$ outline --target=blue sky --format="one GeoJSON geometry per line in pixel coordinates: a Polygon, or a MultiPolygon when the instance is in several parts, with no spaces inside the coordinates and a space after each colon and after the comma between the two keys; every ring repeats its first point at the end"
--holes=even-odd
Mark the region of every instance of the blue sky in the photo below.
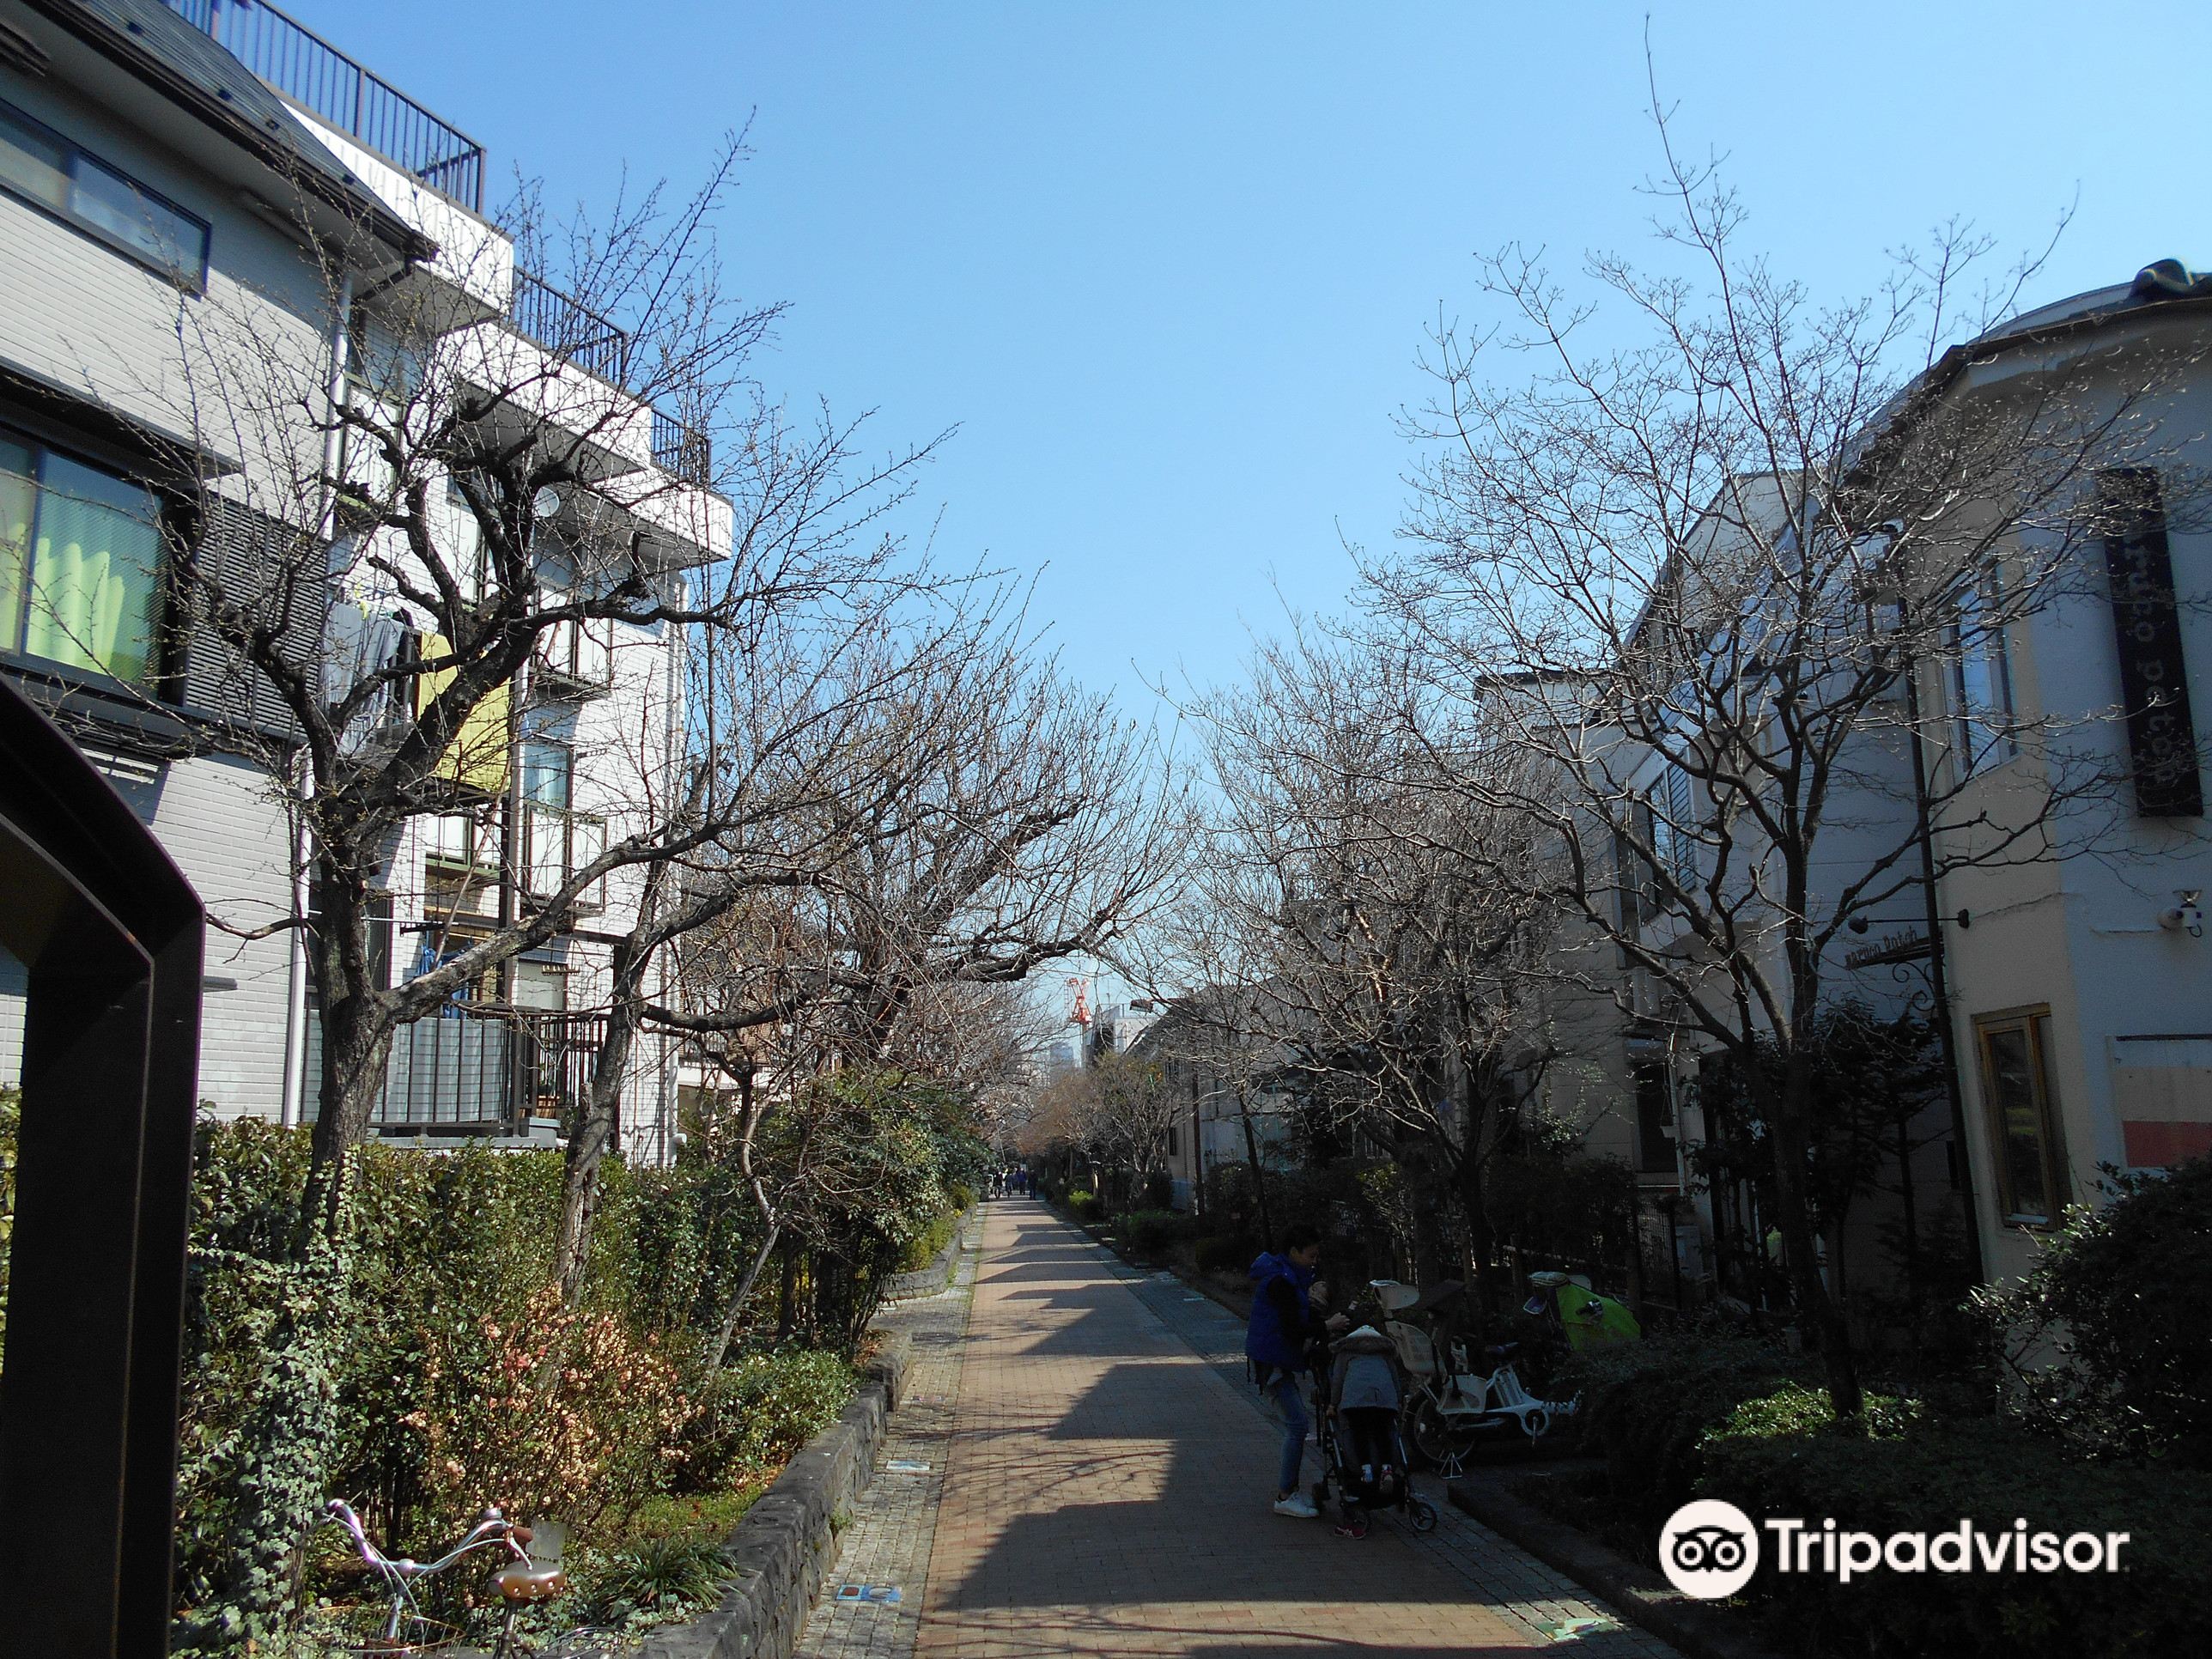
{"type": "MultiPolygon", "coordinates": [[[[1340,538],[1379,546],[1393,533],[1409,458],[1391,416],[1422,392],[1414,359],[1427,321],[1480,314],[1472,253],[1513,238],[1548,246],[1556,262],[1645,244],[1651,204],[1635,189],[1658,161],[1646,103],[1643,8],[1238,4],[584,4],[559,0],[288,0],[296,15],[489,146],[495,185],[519,167],[545,179],[550,203],[604,203],[621,173],[692,183],[720,132],[752,117],[755,150],[724,232],[726,263],[748,296],[793,307],[762,377],[777,391],[875,416],[883,447],[962,428],[926,478],[916,523],[950,556],[1044,570],[1036,600],[1073,672],[1150,714],[1141,678],[1231,675],[1249,627],[1339,603],[1350,577],[1340,538]]],[[[2195,116],[2212,43],[2212,7],[1930,4],[1837,6],[1654,4],[1650,27],[1680,143],[1721,152],[1754,216],[1749,239],[1825,294],[1856,294],[1878,276],[1882,252],[1963,214],[2014,246],[2039,242],[2078,191],[2079,212],[2032,301],[2124,278],[2154,257],[2212,261],[2195,116]]]]}

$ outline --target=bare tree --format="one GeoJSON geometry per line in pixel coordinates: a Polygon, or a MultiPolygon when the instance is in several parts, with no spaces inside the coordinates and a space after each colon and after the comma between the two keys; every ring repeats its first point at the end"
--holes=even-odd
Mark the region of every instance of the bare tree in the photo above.
{"type": "Polygon", "coordinates": [[[1382,1146],[1457,1212],[1460,1247],[1476,1262],[1490,1254],[1483,1172],[1541,1079],[1550,1046],[1528,985],[1549,940],[1549,909],[1536,881],[1527,820],[1511,813],[1468,808],[1467,776],[1519,763],[1507,750],[1458,749],[1424,706],[1425,691],[1401,646],[1300,632],[1257,650],[1246,684],[1198,702],[1220,811],[1193,895],[1204,916],[1186,921],[1183,954],[1203,935],[1214,985],[1239,984],[1242,994],[1202,1005],[1236,1013],[1247,1055],[1264,1035],[1274,1085],[1299,1094],[1310,1117],[1382,1146]]]}
{"type": "Polygon", "coordinates": [[[2096,527],[2094,473],[2139,461],[2154,445],[2144,395],[2099,402],[2061,369],[1978,399],[1929,398],[1947,337],[2002,314],[2036,267],[2031,260],[1961,298],[1988,246],[1952,230],[1927,258],[1903,258],[1875,296],[1829,309],[1741,249],[1742,210],[1669,149],[1661,234],[1682,268],[1655,276],[1613,257],[1592,260],[1586,276],[1620,314],[1565,293],[1529,255],[1511,248],[1486,263],[1486,289],[1506,318],[1494,331],[1436,330],[1433,404],[1407,423],[1424,451],[1401,556],[1366,561],[1375,618],[1409,645],[1427,697],[1461,748],[1517,750],[1522,766],[1449,772],[1469,809],[1522,816],[1547,852],[1547,896],[1610,949],[1553,966],[1670,1030],[1737,1058],[1754,1095],[1798,1316],[1821,1349],[1837,1410],[1854,1413],[1861,1398],[1848,1328],[1819,1266],[1808,1182],[1817,1030],[1853,921],[1933,913],[1932,884],[1951,871],[2045,859],[2074,804],[2107,799],[2112,782],[2099,747],[2056,718],[2026,718],[1994,693],[2007,633],[2083,580],[2078,554],[2096,527]]]}
{"type": "Polygon", "coordinates": [[[778,314],[735,300],[720,269],[712,228],[743,147],[733,139],[688,201],[655,189],[594,221],[550,223],[526,191],[508,215],[508,234],[447,246],[434,273],[404,270],[374,288],[356,284],[342,240],[301,228],[325,272],[335,370],[325,381],[298,363],[290,341],[256,331],[254,314],[206,301],[183,310],[189,416],[204,452],[246,455],[242,471],[202,470],[197,533],[180,538],[170,565],[180,611],[220,642],[257,715],[211,738],[260,760],[300,830],[303,901],[270,928],[311,927],[322,1066],[312,1177],[334,1217],[345,1151],[368,1131],[392,1031],[511,970],[506,964],[573,925],[580,902],[606,883],[656,915],[665,869],[719,834],[715,769],[686,764],[677,687],[645,687],[636,803],[599,845],[572,852],[551,882],[526,883],[515,752],[531,714],[537,666],[579,635],[617,647],[627,632],[745,628],[762,617],[837,601],[893,574],[889,546],[855,533],[889,499],[918,453],[855,465],[851,424],[795,427],[750,380],[748,364],[778,314]],[[390,984],[374,939],[379,897],[403,830],[436,814],[472,819],[495,846],[497,908],[390,984]]]}

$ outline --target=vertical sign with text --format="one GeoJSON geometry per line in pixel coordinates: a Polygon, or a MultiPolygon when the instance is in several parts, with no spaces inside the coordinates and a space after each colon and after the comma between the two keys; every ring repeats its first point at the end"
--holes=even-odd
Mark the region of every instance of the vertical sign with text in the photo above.
{"type": "Polygon", "coordinates": [[[2163,498],[2158,474],[2148,469],[2124,469],[2099,475],[2107,529],[2104,537],[2124,710],[2138,812],[2144,817],[2201,816],[2204,810],[2199,763],[2177,611],[2163,498]]]}

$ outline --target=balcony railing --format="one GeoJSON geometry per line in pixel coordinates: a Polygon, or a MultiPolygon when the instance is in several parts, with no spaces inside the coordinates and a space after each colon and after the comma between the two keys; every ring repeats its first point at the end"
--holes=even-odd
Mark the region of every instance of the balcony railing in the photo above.
{"type": "Polygon", "coordinates": [[[628,332],[574,298],[526,271],[515,270],[514,296],[508,319],[517,330],[562,359],[617,386],[628,376],[630,341],[628,332]]]}
{"type": "Polygon", "coordinates": [[[399,1027],[394,1033],[386,1079],[372,1121],[381,1134],[523,1133],[533,1119],[569,1121],[586,1095],[605,1030],[605,1015],[483,1008],[456,1003],[438,1016],[399,1027]]]}
{"type": "Polygon", "coordinates": [[[481,145],[276,8],[258,0],[166,0],[171,9],[222,45],[263,81],[432,187],[474,211],[481,211],[485,154],[481,145]]]}
{"type": "MultiPolygon", "coordinates": [[[[562,359],[618,386],[628,383],[632,340],[628,331],[574,298],[527,271],[517,270],[508,319],[514,328],[562,359]]],[[[656,407],[652,410],[651,447],[653,464],[672,475],[706,488],[712,483],[712,451],[710,436],[656,407]]]]}
{"type": "Polygon", "coordinates": [[[713,487],[712,447],[709,434],[689,426],[656,407],[653,411],[652,448],[654,463],[665,471],[705,489],[713,487]]]}

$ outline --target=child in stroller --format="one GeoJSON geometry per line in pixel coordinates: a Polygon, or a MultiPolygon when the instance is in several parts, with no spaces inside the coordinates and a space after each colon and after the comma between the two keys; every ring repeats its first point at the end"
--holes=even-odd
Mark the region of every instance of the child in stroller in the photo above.
{"type": "Polygon", "coordinates": [[[1393,1507],[1406,1514],[1415,1531],[1426,1533],[1438,1523],[1436,1509],[1413,1492],[1398,1421],[1401,1396],[1395,1344],[1370,1322],[1348,1332],[1335,1341],[1325,1376],[1325,1395],[1316,1415],[1325,1474],[1313,1491],[1316,1507],[1326,1506],[1333,1484],[1340,1504],[1339,1534],[1356,1538],[1367,1535],[1369,1510],[1393,1507]]]}

